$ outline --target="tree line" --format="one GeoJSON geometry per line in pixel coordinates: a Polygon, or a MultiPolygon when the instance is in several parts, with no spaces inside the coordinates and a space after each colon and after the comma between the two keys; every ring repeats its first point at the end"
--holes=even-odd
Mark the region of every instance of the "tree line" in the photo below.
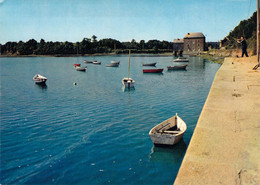
{"type": "Polygon", "coordinates": [[[247,41],[248,47],[249,48],[253,50],[256,50],[256,36],[257,18],[257,12],[254,12],[252,16],[249,19],[241,21],[238,26],[235,27],[222,41],[222,45],[226,47],[226,49],[233,49],[239,47],[239,45],[236,40],[236,39],[240,39],[242,35],[247,41]]]}
{"type": "Polygon", "coordinates": [[[80,55],[102,53],[115,53],[117,54],[128,53],[128,50],[131,49],[133,53],[153,53],[168,52],[172,52],[172,48],[173,44],[172,42],[155,40],[150,40],[146,43],[145,40],[140,40],[140,42],[136,42],[133,38],[131,42],[121,42],[117,40],[109,38],[97,40],[97,38],[94,34],[91,38],[85,38],[80,42],[75,43],[66,41],[64,42],[58,42],[46,41],[42,38],[38,43],[35,39],[31,39],[26,42],[21,41],[17,42],[8,42],[0,45],[1,47],[1,54],[4,55],[65,55],[80,55]]]}

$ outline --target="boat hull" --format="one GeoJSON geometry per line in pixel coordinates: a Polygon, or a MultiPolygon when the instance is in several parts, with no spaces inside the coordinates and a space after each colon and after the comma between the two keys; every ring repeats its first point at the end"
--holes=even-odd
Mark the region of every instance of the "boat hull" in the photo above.
{"type": "Polygon", "coordinates": [[[141,65],[145,66],[155,66],[157,64],[155,63],[148,63],[144,64],[141,65]]]}
{"type": "Polygon", "coordinates": [[[94,62],[91,64],[100,65],[101,65],[101,62],[94,62]]]}
{"type": "Polygon", "coordinates": [[[174,59],[173,62],[189,62],[189,60],[187,59],[174,59]]]}
{"type": "Polygon", "coordinates": [[[165,135],[167,134],[163,135],[159,136],[160,135],[150,135],[150,137],[154,145],[159,146],[163,146],[167,145],[169,146],[174,145],[180,141],[183,137],[184,133],[177,136],[174,136],[169,134],[165,135]]]}
{"type": "Polygon", "coordinates": [[[183,65],[179,66],[167,66],[167,69],[170,70],[186,70],[187,65],[183,65]]]}
{"type": "Polygon", "coordinates": [[[106,64],[106,67],[118,67],[120,65],[116,63],[112,63],[110,64],[106,64]]]}
{"type": "Polygon", "coordinates": [[[120,61],[116,62],[117,61],[111,61],[111,64],[115,64],[119,65],[120,63],[120,61]]]}
{"type": "Polygon", "coordinates": [[[47,80],[48,79],[44,80],[35,80],[33,81],[37,84],[45,84],[47,80]]]}
{"type": "Polygon", "coordinates": [[[86,71],[86,67],[76,67],[76,71],[86,71]]]}
{"type": "Polygon", "coordinates": [[[84,63],[93,63],[93,61],[86,61],[85,59],[84,63]]]}
{"type": "Polygon", "coordinates": [[[162,73],[163,71],[163,69],[143,69],[143,73],[162,73]]]}

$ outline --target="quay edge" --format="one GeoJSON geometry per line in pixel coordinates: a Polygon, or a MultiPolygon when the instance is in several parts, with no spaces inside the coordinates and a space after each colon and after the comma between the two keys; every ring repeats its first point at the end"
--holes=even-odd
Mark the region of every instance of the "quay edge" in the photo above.
{"type": "Polygon", "coordinates": [[[252,70],[257,63],[257,58],[255,56],[246,58],[226,58],[223,64],[217,72],[208,96],[201,113],[193,135],[182,163],[174,183],[174,185],[200,185],[209,184],[213,185],[218,184],[234,185],[241,184],[260,184],[260,67],[256,70],[252,70]]]}

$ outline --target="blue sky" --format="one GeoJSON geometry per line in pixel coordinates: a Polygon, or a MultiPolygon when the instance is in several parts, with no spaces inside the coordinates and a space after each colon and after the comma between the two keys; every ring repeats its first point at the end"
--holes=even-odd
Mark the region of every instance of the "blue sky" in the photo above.
{"type": "Polygon", "coordinates": [[[223,39],[241,20],[248,19],[256,9],[256,0],[0,0],[0,43],[3,44],[9,41],[27,41],[33,38],[38,41],[42,38],[46,41],[68,41],[73,42],[80,41],[84,38],[91,38],[93,34],[97,36],[97,40],[105,38],[111,38],[123,41],[130,41],[134,39],[139,42],[142,39],[146,41],[154,39],[171,41],[175,38],[183,38],[187,32],[200,32],[204,33],[206,37],[206,41],[217,41],[223,39]]]}

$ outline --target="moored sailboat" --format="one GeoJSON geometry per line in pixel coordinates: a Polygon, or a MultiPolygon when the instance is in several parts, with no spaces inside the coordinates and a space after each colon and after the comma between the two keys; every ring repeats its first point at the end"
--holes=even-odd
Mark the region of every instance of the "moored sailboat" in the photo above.
{"type": "Polygon", "coordinates": [[[126,79],[126,77],[122,79],[122,85],[123,83],[124,87],[129,88],[135,87],[134,86],[135,81],[131,78],[129,78],[130,66],[130,58],[131,50],[129,50],[129,55],[128,70],[128,75],[126,79]]]}

